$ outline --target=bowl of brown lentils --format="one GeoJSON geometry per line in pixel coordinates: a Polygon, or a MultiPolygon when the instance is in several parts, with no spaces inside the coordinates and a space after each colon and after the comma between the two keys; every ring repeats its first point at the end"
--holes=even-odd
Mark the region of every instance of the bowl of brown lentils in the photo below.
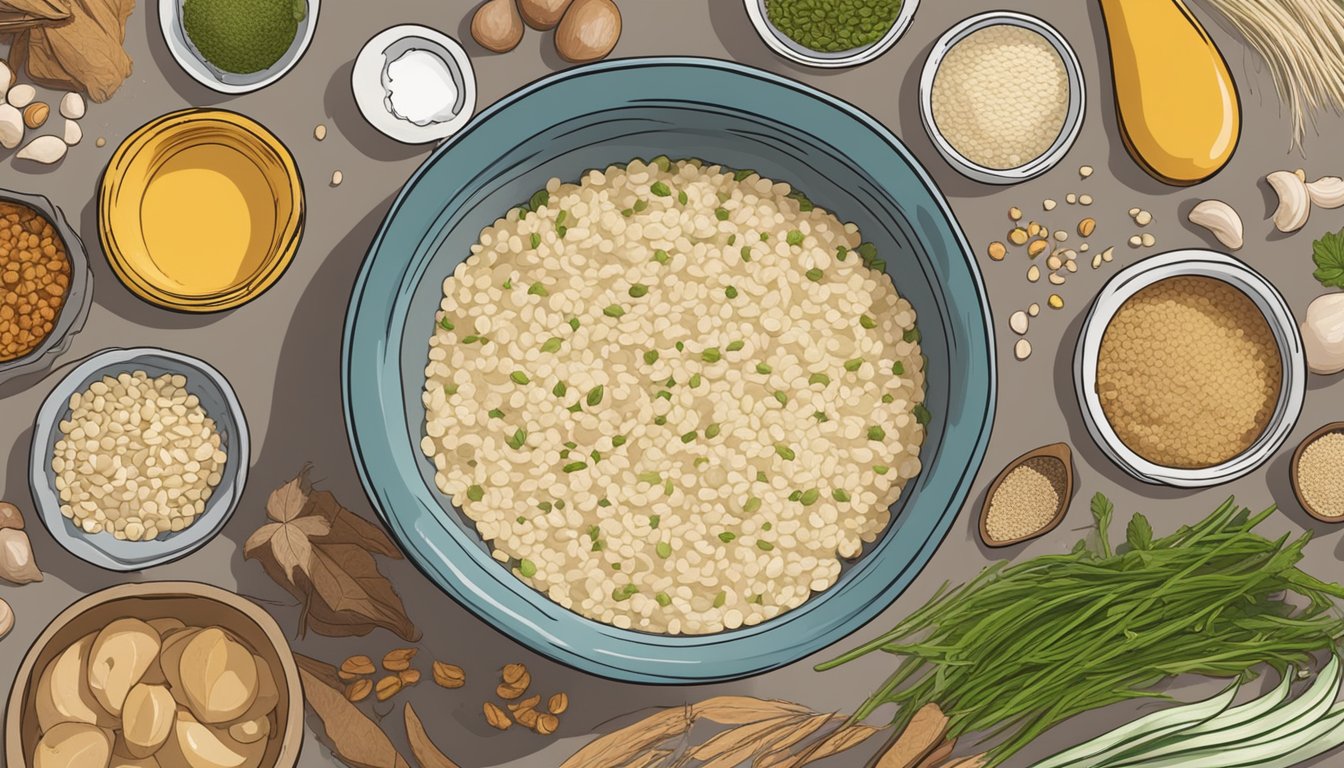
{"type": "Polygon", "coordinates": [[[0,385],[17,377],[45,370],[66,350],[85,322],[92,298],[91,277],[83,244],[60,210],[43,196],[0,190],[0,385]]]}

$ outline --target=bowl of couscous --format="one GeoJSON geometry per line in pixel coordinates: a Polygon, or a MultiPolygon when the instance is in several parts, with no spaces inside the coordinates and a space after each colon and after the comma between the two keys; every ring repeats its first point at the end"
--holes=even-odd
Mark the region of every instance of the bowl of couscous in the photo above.
{"type": "Polygon", "coordinates": [[[613,62],[572,70],[536,83],[495,106],[433,155],[404,189],[370,249],[347,318],[342,370],[347,426],[365,488],[409,558],[452,597],[512,638],[546,655],[595,674],[634,682],[683,683],[737,678],[787,664],[844,637],[880,612],[908,585],[946,532],[982,457],[994,394],[993,355],[983,288],[966,244],[932,183],[900,143],[876,122],[832,98],[764,72],[724,62],[670,58],[613,62]],[[728,105],[716,93],[751,94],[728,105]]]}
{"type": "Polygon", "coordinates": [[[1306,369],[1301,338],[1285,299],[1265,278],[1235,258],[1208,250],[1188,249],[1149,257],[1117,273],[1098,294],[1085,320],[1075,352],[1075,388],[1087,429],[1106,455],[1129,474],[1145,482],[1183,487],[1201,487],[1225,483],[1248,473],[1270,458],[1288,437],[1300,413],[1305,395],[1306,369]]]}

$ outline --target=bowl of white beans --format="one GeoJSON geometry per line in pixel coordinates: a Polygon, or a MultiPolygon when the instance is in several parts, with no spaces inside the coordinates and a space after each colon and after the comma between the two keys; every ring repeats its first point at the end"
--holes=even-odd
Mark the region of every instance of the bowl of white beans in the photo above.
{"type": "Polygon", "coordinates": [[[201,548],[223,528],[241,497],[249,463],[249,436],[244,413],[232,386],[218,370],[197,358],[156,348],[104,349],[85,359],[57,384],[41,406],[34,427],[29,476],[32,495],[43,523],[61,546],[84,561],[114,571],[134,571],[171,562],[201,548]]]}

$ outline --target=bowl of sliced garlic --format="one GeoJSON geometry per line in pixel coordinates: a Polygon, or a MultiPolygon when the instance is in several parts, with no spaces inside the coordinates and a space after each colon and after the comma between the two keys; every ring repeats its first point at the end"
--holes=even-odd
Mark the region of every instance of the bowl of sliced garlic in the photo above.
{"type": "Polygon", "coordinates": [[[212,586],[191,582],[154,582],[111,587],[75,602],[52,621],[29,649],[11,688],[5,716],[3,763],[11,768],[82,768],[112,764],[153,765],[163,768],[218,768],[222,766],[294,768],[303,740],[303,696],[296,663],[280,628],[267,613],[246,599],[212,586]]]}

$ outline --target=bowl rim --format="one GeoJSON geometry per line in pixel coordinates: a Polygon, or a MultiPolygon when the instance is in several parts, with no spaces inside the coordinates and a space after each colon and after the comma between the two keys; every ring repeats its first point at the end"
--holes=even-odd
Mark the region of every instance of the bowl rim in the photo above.
{"type": "Polygon", "coordinates": [[[1199,248],[1168,251],[1134,263],[1112,276],[1095,298],[1083,322],[1075,349],[1074,368],[1075,392],[1087,431],[1106,456],[1129,474],[1146,483],[1186,488],[1196,488],[1222,484],[1246,475],[1271,458],[1288,438],[1299,419],[1305,397],[1307,374],[1301,335],[1286,300],[1273,284],[1245,263],[1225,253],[1199,248]],[[1140,290],[1162,280],[1182,276],[1202,276],[1220,280],[1241,291],[1258,306],[1273,334],[1283,363],[1281,387],[1275,409],[1260,436],[1246,450],[1226,462],[1209,467],[1192,469],[1166,467],[1149,461],[1124,444],[1107,419],[1096,391],[1096,371],[1101,341],[1105,331],[1119,307],[1140,290]]]}
{"type": "Polygon", "coordinates": [[[1061,162],[1071,149],[1081,131],[1086,115],[1086,83],[1080,61],[1070,43],[1056,28],[1040,18],[1024,13],[1009,11],[991,11],[969,17],[949,28],[934,44],[924,63],[919,82],[919,108],[921,120],[926,133],[939,153],[960,174],[979,182],[1000,185],[1016,184],[1043,174],[1061,162]],[[1070,95],[1064,122],[1059,134],[1043,154],[1018,167],[1006,169],[995,169],[980,165],[963,156],[942,134],[933,117],[932,96],[934,80],[941,64],[948,51],[972,33],[984,28],[1002,24],[1016,26],[1036,32],[1050,42],[1062,59],[1069,81],[1070,95]]]}
{"type": "Polygon", "coordinates": [[[770,21],[765,8],[766,0],[744,0],[746,12],[757,34],[773,52],[795,63],[815,68],[836,69],[856,66],[870,62],[883,55],[895,45],[910,27],[920,0],[905,0],[891,26],[878,40],[857,48],[836,52],[824,52],[811,50],[789,38],[770,21]]]}
{"type": "Polygon", "coordinates": [[[46,529],[61,547],[83,561],[111,571],[132,572],[170,563],[187,556],[212,540],[228,522],[242,497],[250,464],[250,435],[244,411],[231,384],[221,372],[199,358],[154,347],[105,348],[88,356],[61,378],[44,399],[34,423],[29,462],[29,482],[34,504],[46,529]],[[49,444],[75,390],[85,379],[111,368],[126,369],[151,356],[173,362],[185,375],[203,377],[222,394],[227,414],[210,414],[217,424],[227,419],[232,425],[236,440],[222,474],[231,480],[231,494],[213,494],[196,523],[168,539],[138,542],[150,552],[145,556],[130,561],[107,552],[104,534],[89,536],[74,533],[66,526],[71,525],[60,513],[58,497],[52,489],[48,466],[49,444]]]}
{"type": "Polygon", "coordinates": [[[70,285],[66,295],[67,299],[56,319],[52,332],[35,348],[23,356],[0,364],[0,383],[50,368],[57,358],[69,350],[75,336],[82,331],[92,304],[93,282],[86,249],[81,238],[65,217],[63,210],[43,195],[0,189],[0,201],[12,202],[35,210],[50,222],[64,243],[71,268],[70,285]]]}
{"type": "Polygon", "coordinates": [[[274,768],[290,768],[297,764],[304,739],[304,694],[296,660],[281,628],[273,617],[248,599],[210,584],[190,581],[161,581],[115,585],[79,598],[51,620],[30,646],[19,665],[7,697],[4,728],[5,759],[16,768],[29,766],[28,758],[23,752],[21,722],[25,701],[24,693],[33,676],[38,659],[51,641],[70,623],[88,610],[125,599],[165,597],[197,598],[212,601],[233,610],[259,627],[270,643],[280,662],[282,675],[289,697],[289,710],[282,719],[285,727],[282,746],[274,768]]]}
{"type": "Polygon", "coordinates": [[[246,79],[245,82],[231,83],[223,80],[196,50],[182,27],[181,13],[184,0],[159,0],[159,30],[166,46],[178,66],[196,82],[218,93],[237,95],[253,92],[273,84],[289,73],[305,55],[315,36],[321,0],[304,0],[307,5],[307,15],[299,23],[295,39],[280,60],[268,68],[259,72],[233,76],[246,79]]]}
{"type": "Polygon", "coordinates": [[[389,138],[404,144],[424,144],[447,139],[462,129],[474,117],[477,100],[477,85],[474,67],[468,54],[458,41],[437,30],[419,24],[399,24],[384,29],[372,37],[361,47],[351,71],[350,84],[351,93],[364,120],[376,130],[389,138]],[[400,41],[417,39],[442,49],[449,54],[449,66],[456,68],[462,79],[462,108],[452,119],[421,126],[395,117],[385,108],[381,97],[376,98],[360,86],[361,81],[371,78],[378,82],[381,90],[382,59],[387,50],[400,41]]]}
{"type": "MultiPolygon", "coordinates": [[[[629,682],[680,684],[738,679],[791,663],[846,637],[882,612],[910,584],[948,532],[983,459],[995,404],[996,374],[988,300],[977,263],[944,198],[910,151],[882,124],[852,105],[791,79],[734,62],[692,57],[654,57],[614,60],[567,70],[525,86],[488,108],[468,128],[432,155],[401,189],[373,242],[352,289],[342,346],[342,391],[347,433],[365,494],[415,566],[470,612],[516,642],[586,673],[629,682]],[[438,521],[440,502],[429,496],[418,462],[404,467],[395,461],[419,447],[405,440],[407,401],[402,387],[401,326],[392,318],[411,295],[393,269],[373,269],[376,255],[394,238],[417,240],[420,246],[401,244],[395,249],[407,266],[433,239],[419,231],[470,194],[460,187],[495,166],[496,146],[524,146],[537,127],[526,121],[505,121],[496,129],[489,118],[544,106],[561,114],[566,107],[591,116],[609,101],[629,105],[648,103],[633,90],[649,84],[630,78],[631,69],[656,77],[663,88],[656,102],[705,107],[705,88],[719,88],[722,78],[745,79],[750,96],[745,101],[715,108],[753,115],[805,104],[816,112],[806,123],[830,131],[832,148],[838,135],[881,160],[885,175],[862,163],[878,190],[894,175],[920,190],[911,216],[934,243],[926,248],[929,261],[946,261],[966,307],[942,309],[949,354],[969,367],[959,379],[970,394],[954,399],[947,413],[934,413],[942,450],[923,457],[924,504],[905,508],[914,521],[903,536],[883,536],[857,567],[859,576],[826,591],[798,608],[756,626],[707,635],[662,635],[619,629],[569,612],[502,569],[482,548],[479,537],[438,521]],[[452,180],[449,190],[433,189],[433,215],[419,186],[437,176],[452,180]],[[580,104],[568,97],[572,89],[600,95],[602,104],[580,104]],[[353,357],[373,349],[374,360],[353,357]],[[395,344],[386,340],[389,331],[399,334],[395,344]]],[[[945,281],[931,282],[936,297],[951,298],[945,281]]]]}
{"type": "MultiPolygon", "coordinates": [[[[307,211],[304,183],[293,155],[285,144],[268,129],[248,116],[227,109],[194,107],[166,113],[147,122],[130,134],[116,149],[101,175],[98,194],[98,234],[108,262],[120,282],[138,298],[162,308],[189,314],[221,312],[239,307],[261,296],[283,277],[296,255],[305,229],[307,211]],[[248,280],[216,293],[193,295],[173,294],[142,274],[123,248],[112,225],[110,211],[123,196],[127,170],[143,152],[171,137],[192,131],[203,125],[213,125],[238,133],[271,153],[284,171],[287,190],[278,188],[273,179],[267,176],[273,192],[288,192],[289,216],[282,220],[277,216],[277,245],[268,256],[266,263],[248,280]]],[[[134,192],[142,200],[144,188],[134,192]]]]}

